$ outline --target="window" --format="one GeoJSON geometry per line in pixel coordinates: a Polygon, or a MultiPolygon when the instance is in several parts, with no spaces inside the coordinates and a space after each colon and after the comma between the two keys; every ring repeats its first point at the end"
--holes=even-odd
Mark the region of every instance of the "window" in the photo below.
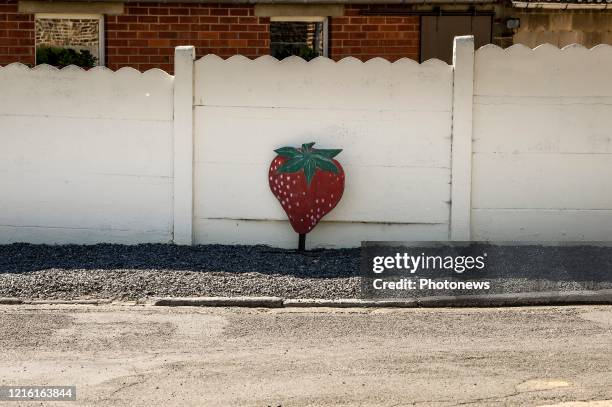
{"type": "Polygon", "coordinates": [[[270,24],[270,39],[271,55],[279,59],[294,55],[300,56],[306,60],[312,59],[318,56],[328,56],[327,23],[326,17],[272,17],[270,24]]]}
{"type": "Polygon", "coordinates": [[[36,45],[36,64],[45,63],[61,67],[66,65],[73,64],[86,68],[98,65],[104,65],[104,34],[103,16],[98,14],[36,14],[35,19],[36,45]]]}

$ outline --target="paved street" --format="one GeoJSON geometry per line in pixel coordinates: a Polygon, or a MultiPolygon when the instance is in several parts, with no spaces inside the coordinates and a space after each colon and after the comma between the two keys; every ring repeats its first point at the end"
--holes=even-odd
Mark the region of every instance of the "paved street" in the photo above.
{"type": "MultiPolygon", "coordinates": [[[[77,385],[78,402],[50,404],[54,406],[110,406],[296,406],[357,405],[396,406],[513,405],[606,406],[612,398],[612,306],[482,309],[248,309],[174,308],[119,305],[105,306],[0,306],[0,380],[2,385],[77,385]]],[[[20,403],[7,402],[2,405],[15,406],[20,403]]]]}

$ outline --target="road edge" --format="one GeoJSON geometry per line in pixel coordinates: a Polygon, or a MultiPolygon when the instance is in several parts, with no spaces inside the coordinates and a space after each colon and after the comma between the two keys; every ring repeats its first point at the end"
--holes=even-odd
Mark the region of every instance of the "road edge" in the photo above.
{"type": "Polygon", "coordinates": [[[159,297],[145,298],[135,301],[124,301],[107,299],[47,300],[35,299],[31,300],[11,297],[5,298],[0,298],[0,305],[97,305],[122,304],[176,307],[188,306],[197,307],[231,307],[254,308],[319,308],[323,307],[334,308],[424,308],[455,307],[459,308],[480,307],[554,306],[565,305],[612,305],[612,289],[592,291],[549,292],[533,293],[516,293],[452,296],[436,296],[416,298],[376,300],[372,299],[286,299],[279,297],[159,297]]]}

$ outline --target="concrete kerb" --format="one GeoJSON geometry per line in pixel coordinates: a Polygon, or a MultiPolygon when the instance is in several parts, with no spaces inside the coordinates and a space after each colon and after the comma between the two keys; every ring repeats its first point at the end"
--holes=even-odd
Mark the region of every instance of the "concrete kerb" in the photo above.
{"type": "Polygon", "coordinates": [[[588,291],[552,292],[530,293],[513,293],[481,295],[461,296],[438,296],[421,298],[417,300],[419,307],[497,307],[561,305],[603,305],[608,304],[612,305],[612,289],[606,290],[588,291]]]}
{"type": "Polygon", "coordinates": [[[318,308],[322,307],[335,308],[425,308],[448,307],[496,307],[574,305],[612,305],[612,289],[594,291],[549,292],[535,293],[515,293],[459,296],[437,296],[417,298],[377,300],[371,299],[285,299],[278,297],[174,297],[142,299],[137,301],[124,302],[107,299],[53,300],[31,300],[11,297],[7,298],[0,298],[0,305],[89,305],[124,304],[178,307],[182,306],[211,307],[275,308],[318,308]]]}
{"type": "Polygon", "coordinates": [[[562,305],[612,305],[612,289],[593,291],[552,292],[532,293],[518,293],[458,296],[440,296],[405,299],[384,300],[362,299],[282,299],[278,297],[211,297],[189,298],[168,298],[154,299],[150,304],[156,306],[181,306],[260,307],[269,308],[292,307],[368,308],[382,307],[393,308],[405,308],[462,307],[502,307],[525,306],[562,305]]]}
{"type": "Polygon", "coordinates": [[[302,308],[317,307],[346,308],[369,308],[382,307],[405,308],[416,308],[418,305],[417,301],[412,299],[398,300],[375,300],[353,299],[286,299],[283,303],[283,307],[298,307],[302,308]]]}
{"type": "Polygon", "coordinates": [[[0,298],[0,305],[19,305],[23,303],[23,300],[18,298],[0,298]]]}
{"type": "Polygon", "coordinates": [[[260,308],[279,308],[283,307],[283,299],[279,297],[174,297],[170,298],[153,299],[152,305],[157,306],[190,306],[213,307],[237,307],[260,308]]]}

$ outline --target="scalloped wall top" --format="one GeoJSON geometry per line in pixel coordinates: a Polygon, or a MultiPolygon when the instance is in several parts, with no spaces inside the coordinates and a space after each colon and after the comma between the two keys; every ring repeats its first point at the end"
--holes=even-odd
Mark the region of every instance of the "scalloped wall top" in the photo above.
{"type": "Polygon", "coordinates": [[[159,69],[153,69],[142,73],[134,68],[122,68],[116,71],[101,67],[85,70],[76,66],[70,66],[60,69],[47,65],[41,65],[31,68],[22,64],[16,63],[0,68],[0,86],[3,96],[0,100],[2,114],[9,114],[55,117],[69,117],[142,120],[168,121],[172,120],[173,89],[174,77],[159,69]]]}
{"type": "Polygon", "coordinates": [[[344,58],[338,61],[324,57],[318,57],[308,61],[295,56],[279,60],[271,56],[262,56],[252,60],[239,54],[225,59],[211,53],[196,61],[194,69],[195,78],[194,97],[196,105],[223,106],[236,106],[264,108],[269,107],[353,110],[423,110],[441,112],[450,112],[452,89],[452,66],[440,60],[432,59],[421,64],[411,59],[405,58],[392,62],[382,58],[373,58],[365,62],[353,57],[344,58]]]}
{"type": "MultiPolygon", "coordinates": [[[[212,60],[231,62],[241,61],[263,63],[276,63],[284,65],[310,64],[314,65],[331,64],[385,64],[442,65],[449,65],[443,61],[435,58],[429,59],[420,63],[410,58],[401,58],[393,62],[383,58],[377,57],[364,61],[351,56],[336,60],[324,56],[320,56],[308,61],[298,56],[291,56],[281,60],[269,55],[260,56],[254,59],[238,54],[227,58],[223,58],[215,54],[208,54],[196,60],[196,62],[212,60]]],[[[502,53],[512,55],[530,52],[536,53],[551,52],[570,53],[584,52],[607,53],[612,52],[612,45],[606,44],[599,44],[589,49],[580,44],[570,44],[560,48],[547,42],[532,48],[523,44],[514,44],[506,49],[493,44],[487,44],[477,49],[476,53],[480,54],[491,53],[502,53]]],[[[115,74],[120,74],[129,71],[133,73],[152,75],[152,72],[173,76],[157,67],[142,72],[132,67],[123,67],[116,70],[112,70],[103,66],[97,66],[88,70],[72,65],[61,68],[54,67],[46,64],[30,67],[18,62],[0,66],[0,71],[6,69],[16,69],[41,71],[80,72],[94,73],[99,72],[109,72],[115,74]]]]}
{"type": "Polygon", "coordinates": [[[47,64],[42,64],[31,67],[19,62],[15,62],[4,66],[0,66],[0,72],[5,71],[22,71],[45,72],[55,72],[71,74],[82,74],[89,75],[102,74],[125,75],[138,75],[174,77],[167,72],[158,68],[153,68],[142,72],[132,67],[122,67],[116,70],[111,69],[103,66],[97,66],[87,70],[75,65],[70,65],[62,68],[58,68],[47,64]]]}
{"type": "Polygon", "coordinates": [[[417,66],[422,65],[434,65],[449,66],[445,61],[433,58],[420,63],[410,58],[401,58],[393,62],[381,57],[375,57],[365,61],[359,59],[351,56],[343,58],[337,61],[328,57],[320,56],[308,61],[298,56],[290,56],[281,60],[269,55],[260,56],[256,58],[252,59],[243,55],[234,55],[227,58],[223,58],[215,54],[208,54],[196,60],[196,63],[211,61],[237,62],[240,61],[246,63],[264,63],[286,65],[286,66],[307,64],[310,65],[322,65],[326,64],[333,65],[364,64],[368,65],[373,64],[385,64],[389,65],[398,64],[409,64],[417,66]]]}
{"type": "Polygon", "coordinates": [[[562,48],[549,44],[542,44],[532,49],[524,44],[516,44],[505,49],[492,45],[487,45],[476,51],[475,66],[474,91],[476,95],[486,97],[573,98],[610,97],[612,93],[612,81],[610,81],[610,69],[612,65],[612,46],[603,44],[590,49],[578,44],[572,44],[562,48]]]}
{"type": "Polygon", "coordinates": [[[580,44],[570,44],[560,48],[550,43],[545,43],[532,48],[524,44],[516,43],[505,49],[494,44],[487,44],[479,48],[476,53],[480,54],[491,53],[491,54],[496,53],[509,55],[513,55],[531,53],[535,54],[542,53],[553,53],[555,52],[566,55],[570,55],[576,53],[612,53],[612,45],[606,44],[599,44],[591,48],[588,48],[580,44]]]}

